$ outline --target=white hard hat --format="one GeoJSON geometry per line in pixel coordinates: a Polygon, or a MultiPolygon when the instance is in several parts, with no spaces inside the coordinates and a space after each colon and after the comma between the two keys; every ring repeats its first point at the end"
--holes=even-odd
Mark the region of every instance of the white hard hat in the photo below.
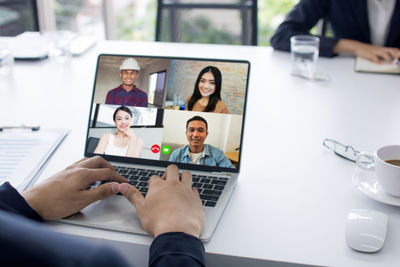
{"type": "Polygon", "coordinates": [[[125,59],[120,67],[120,71],[123,70],[135,70],[139,71],[140,69],[140,67],[138,63],[135,59],[131,58],[127,58],[129,59],[125,59]]]}

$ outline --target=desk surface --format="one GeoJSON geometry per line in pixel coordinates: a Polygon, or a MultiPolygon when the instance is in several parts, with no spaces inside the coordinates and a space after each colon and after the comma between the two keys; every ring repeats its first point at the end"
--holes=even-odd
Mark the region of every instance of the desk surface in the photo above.
{"type": "MultiPolygon", "coordinates": [[[[64,65],[50,59],[39,62],[16,62],[12,78],[0,77],[0,104],[2,124],[39,124],[45,128],[63,127],[73,130],[38,179],[42,180],[82,157],[97,54],[101,52],[129,54],[187,56],[218,58],[248,59],[251,63],[250,84],[242,155],[243,161],[238,185],[212,239],[205,246],[208,255],[234,256],[258,259],[253,261],[261,264],[279,262],[331,266],[398,266],[400,246],[400,208],[379,203],[362,194],[353,186],[351,178],[355,168],[354,164],[333,155],[322,146],[323,138],[329,137],[352,145],[360,150],[373,151],[384,144],[400,144],[400,95],[399,76],[389,75],[354,73],[354,58],[346,57],[319,60],[318,71],[328,73],[333,80],[329,82],[313,82],[289,75],[291,56],[287,53],[277,52],[265,47],[257,47],[108,41],[100,44],[86,54],[64,65]],[[380,252],[372,254],[358,253],[349,248],[344,239],[346,213],[353,208],[367,208],[385,212],[389,218],[388,232],[384,247],[380,252]]],[[[147,247],[152,241],[149,237],[68,225],[54,222],[48,224],[56,230],[90,238],[106,239],[111,243],[124,243],[128,251],[135,246],[147,247]]]]}

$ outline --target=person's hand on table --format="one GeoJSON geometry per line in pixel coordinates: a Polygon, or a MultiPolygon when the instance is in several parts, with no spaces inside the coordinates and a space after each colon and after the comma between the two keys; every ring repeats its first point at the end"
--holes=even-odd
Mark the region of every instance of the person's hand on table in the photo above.
{"type": "Polygon", "coordinates": [[[163,233],[172,232],[183,232],[199,238],[202,232],[205,218],[200,198],[197,189],[192,188],[192,174],[184,171],[179,179],[179,171],[176,165],[169,165],[162,177],[155,175],[152,176],[149,181],[148,191],[145,197],[134,187],[129,184],[125,183],[119,185],[119,190],[135,207],[138,216],[144,229],[155,237],[163,233]]]}
{"type": "Polygon", "coordinates": [[[340,39],[334,48],[334,53],[351,53],[355,55],[369,60],[375,63],[381,64],[382,62],[391,63],[396,59],[398,59],[400,55],[400,49],[393,47],[386,47],[378,46],[360,42],[359,41],[344,39],[340,39]]]}
{"type": "Polygon", "coordinates": [[[357,48],[355,54],[357,56],[365,58],[375,63],[376,63],[380,64],[384,62],[388,63],[392,63],[394,59],[398,58],[398,54],[400,50],[398,48],[377,46],[366,44],[361,43],[357,48]]]}
{"type": "Polygon", "coordinates": [[[84,158],[70,166],[43,182],[35,186],[28,190],[21,193],[29,205],[45,220],[59,219],[75,213],[79,211],[91,203],[111,196],[117,193],[119,183],[125,183],[128,181],[116,172],[113,166],[100,156],[96,156],[91,158],[84,158]],[[96,181],[102,181],[104,180],[114,181],[112,182],[103,184],[96,188],[90,190],[86,190],[89,185],[96,181]]]}
{"type": "Polygon", "coordinates": [[[394,58],[394,62],[400,67],[400,50],[397,54],[395,60],[394,58]]]}

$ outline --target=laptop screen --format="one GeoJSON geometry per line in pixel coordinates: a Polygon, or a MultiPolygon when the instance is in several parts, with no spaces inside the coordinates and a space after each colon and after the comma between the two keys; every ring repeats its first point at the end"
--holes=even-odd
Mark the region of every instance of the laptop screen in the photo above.
{"type": "Polygon", "coordinates": [[[101,155],[106,159],[112,161],[165,167],[173,163],[184,169],[235,172],[239,171],[246,100],[250,65],[249,61],[220,60],[143,56],[117,55],[102,54],[98,57],[85,151],[85,156],[101,155]]]}

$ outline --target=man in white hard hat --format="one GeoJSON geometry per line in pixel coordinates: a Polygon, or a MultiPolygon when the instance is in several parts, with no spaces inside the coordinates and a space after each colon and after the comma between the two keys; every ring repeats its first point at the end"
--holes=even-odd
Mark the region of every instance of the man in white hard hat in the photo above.
{"type": "Polygon", "coordinates": [[[120,67],[120,75],[122,84],[115,88],[110,90],[107,94],[105,104],[109,104],[129,106],[133,106],[148,107],[148,98],[146,93],[134,85],[135,80],[139,77],[139,73],[140,67],[138,63],[135,59],[131,58],[126,58],[122,63],[120,67]]]}

